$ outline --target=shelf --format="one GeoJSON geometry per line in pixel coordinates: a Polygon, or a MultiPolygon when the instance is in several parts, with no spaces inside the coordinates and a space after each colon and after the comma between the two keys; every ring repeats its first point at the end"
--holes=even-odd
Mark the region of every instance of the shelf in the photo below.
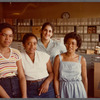
{"type": "Polygon", "coordinates": [[[6,18],[4,19],[0,19],[0,22],[7,22],[13,25],[15,29],[15,33],[16,33],[14,37],[14,41],[21,41],[23,37],[24,34],[27,33],[33,33],[38,37],[40,37],[40,31],[39,31],[41,28],[43,24],[43,23],[47,22],[51,22],[54,26],[54,36],[52,37],[57,38],[57,37],[60,38],[64,38],[65,34],[72,32],[76,32],[81,35],[82,41],[82,46],[80,50],[80,51],[84,50],[83,51],[87,49],[91,49],[93,50],[97,44],[98,46],[100,45],[99,40],[100,42],[100,18],[73,18],[65,19],[61,18],[53,19],[48,18],[40,19],[12,19],[6,18]]]}

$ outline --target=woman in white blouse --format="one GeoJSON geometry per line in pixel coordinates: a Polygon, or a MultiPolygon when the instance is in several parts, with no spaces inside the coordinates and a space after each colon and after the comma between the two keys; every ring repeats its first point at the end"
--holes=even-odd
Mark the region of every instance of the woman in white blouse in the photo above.
{"type": "Polygon", "coordinates": [[[37,49],[37,38],[34,34],[30,33],[27,34],[25,34],[23,38],[23,45],[25,50],[26,51],[22,53],[22,61],[25,74],[27,82],[27,94],[29,98],[54,98],[55,96],[52,82],[53,78],[52,66],[50,60],[50,56],[47,54],[43,52],[35,50],[37,49]]]}

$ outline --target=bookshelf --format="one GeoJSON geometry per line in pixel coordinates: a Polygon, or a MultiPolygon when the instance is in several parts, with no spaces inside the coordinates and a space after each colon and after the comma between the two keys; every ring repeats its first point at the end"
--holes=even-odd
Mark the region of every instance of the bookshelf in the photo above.
{"type": "Polygon", "coordinates": [[[15,29],[15,32],[14,41],[18,42],[22,42],[21,41],[25,33],[30,33],[30,32],[34,33],[37,37],[40,37],[40,30],[43,24],[43,23],[47,22],[51,22],[54,26],[54,34],[53,38],[55,39],[56,38],[62,38],[64,37],[66,33],[72,32],[76,32],[81,35],[82,41],[82,45],[80,49],[80,52],[84,52],[88,49],[93,50],[95,49],[95,46],[100,46],[100,18],[73,18],[65,19],[67,18],[63,19],[65,18],[50,19],[46,18],[42,19],[10,19],[6,18],[4,19],[0,19],[0,23],[3,22],[7,22],[13,25],[15,29]]]}

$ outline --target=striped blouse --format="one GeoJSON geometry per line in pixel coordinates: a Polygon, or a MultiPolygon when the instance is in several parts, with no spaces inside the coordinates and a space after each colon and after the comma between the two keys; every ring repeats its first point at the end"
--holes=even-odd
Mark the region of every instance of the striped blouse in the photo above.
{"type": "Polygon", "coordinates": [[[15,76],[17,71],[17,67],[16,62],[21,59],[21,55],[19,51],[17,49],[11,48],[10,47],[10,52],[11,50],[9,58],[5,58],[0,52],[0,78],[2,78],[10,76],[15,76]]]}

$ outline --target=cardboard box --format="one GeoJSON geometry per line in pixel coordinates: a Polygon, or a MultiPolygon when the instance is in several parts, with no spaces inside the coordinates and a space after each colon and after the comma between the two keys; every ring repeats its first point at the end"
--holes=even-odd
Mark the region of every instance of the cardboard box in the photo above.
{"type": "Polygon", "coordinates": [[[41,26],[33,26],[32,29],[32,33],[38,37],[40,37],[41,30],[41,26]]]}
{"type": "Polygon", "coordinates": [[[100,63],[96,62],[94,62],[94,97],[99,97],[100,99],[100,63]]]}
{"type": "Polygon", "coordinates": [[[94,50],[91,50],[87,49],[86,52],[88,54],[94,54],[94,50]]]}

